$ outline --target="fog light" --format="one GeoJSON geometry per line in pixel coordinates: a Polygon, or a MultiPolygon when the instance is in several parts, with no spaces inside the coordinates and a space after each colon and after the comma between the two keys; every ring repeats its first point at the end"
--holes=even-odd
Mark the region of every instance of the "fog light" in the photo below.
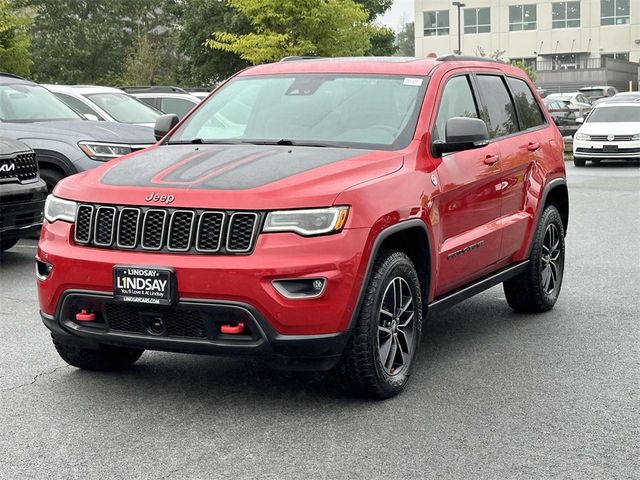
{"type": "Polygon", "coordinates": [[[293,299],[316,298],[322,295],[326,286],[326,278],[299,278],[297,279],[288,279],[274,280],[272,283],[275,289],[286,298],[293,299]]]}
{"type": "Polygon", "coordinates": [[[53,265],[36,258],[35,262],[36,266],[36,275],[38,279],[43,281],[47,279],[51,273],[53,269],[53,265]]]}

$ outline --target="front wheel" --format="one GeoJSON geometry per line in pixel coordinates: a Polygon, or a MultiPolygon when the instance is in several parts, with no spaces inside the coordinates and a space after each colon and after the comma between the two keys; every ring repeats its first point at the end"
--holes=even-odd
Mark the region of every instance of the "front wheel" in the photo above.
{"type": "Polygon", "coordinates": [[[573,160],[574,166],[578,167],[582,167],[586,165],[586,160],[582,158],[576,158],[574,155],[573,160]]]}
{"type": "Polygon", "coordinates": [[[404,253],[385,249],[376,259],[365,294],[360,312],[350,338],[341,359],[334,372],[340,386],[351,393],[379,399],[388,398],[401,392],[405,388],[415,363],[422,330],[422,303],[420,285],[416,271],[412,262],[404,253]]]}
{"type": "Polygon", "coordinates": [[[19,239],[0,239],[0,253],[4,252],[4,251],[8,250],[17,244],[18,240],[19,239]]]}
{"type": "Polygon", "coordinates": [[[550,310],[555,304],[559,295],[563,279],[565,252],[565,234],[561,217],[555,206],[551,205],[546,207],[541,216],[534,235],[529,264],[523,272],[504,283],[504,291],[509,306],[514,310],[520,312],[542,312],[550,310]]]}
{"type": "Polygon", "coordinates": [[[138,360],[145,350],[137,349],[114,347],[104,347],[99,350],[86,349],[78,347],[61,344],[54,339],[54,345],[60,357],[70,365],[82,369],[96,371],[108,371],[121,370],[129,367],[138,360]]]}

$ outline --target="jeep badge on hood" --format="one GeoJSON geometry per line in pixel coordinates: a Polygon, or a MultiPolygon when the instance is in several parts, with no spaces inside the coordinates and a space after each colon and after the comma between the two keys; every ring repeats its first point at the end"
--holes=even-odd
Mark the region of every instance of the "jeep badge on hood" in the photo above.
{"type": "Polygon", "coordinates": [[[145,196],[145,201],[150,202],[158,202],[168,204],[170,204],[174,202],[175,198],[173,195],[159,194],[155,193],[156,192],[151,192],[146,198],[145,196]]]}

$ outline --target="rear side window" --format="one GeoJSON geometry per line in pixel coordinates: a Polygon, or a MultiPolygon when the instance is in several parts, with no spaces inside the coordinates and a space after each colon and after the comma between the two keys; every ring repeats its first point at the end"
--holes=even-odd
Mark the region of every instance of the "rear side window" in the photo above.
{"type": "Polygon", "coordinates": [[[483,119],[488,123],[490,138],[494,138],[512,134],[518,132],[518,126],[516,112],[510,96],[502,77],[493,75],[477,75],[478,84],[481,92],[484,103],[482,109],[483,119]]]}
{"type": "Polygon", "coordinates": [[[527,83],[520,79],[509,77],[508,82],[513,94],[516,107],[518,112],[520,123],[520,127],[524,130],[537,127],[546,123],[543,115],[527,83]]]}
{"type": "Polygon", "coordinates": [[[478,118],[478,113],[469,81],[468,76],[456,76],[447,81],[443,90],[434,130],[432,140],[445,140],[445,126],[448,119],[454,117],[461,117],[478,118]]]}

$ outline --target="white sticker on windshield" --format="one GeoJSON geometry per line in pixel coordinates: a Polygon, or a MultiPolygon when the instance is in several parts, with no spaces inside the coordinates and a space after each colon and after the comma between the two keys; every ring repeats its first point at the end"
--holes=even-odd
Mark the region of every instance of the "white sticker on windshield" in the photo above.
{"type": "Polygon", "coordinates": [[[419,78],[405,78],[403,84],[407,86],[421,86],[423,82],[423,79],[419,78]]]}

